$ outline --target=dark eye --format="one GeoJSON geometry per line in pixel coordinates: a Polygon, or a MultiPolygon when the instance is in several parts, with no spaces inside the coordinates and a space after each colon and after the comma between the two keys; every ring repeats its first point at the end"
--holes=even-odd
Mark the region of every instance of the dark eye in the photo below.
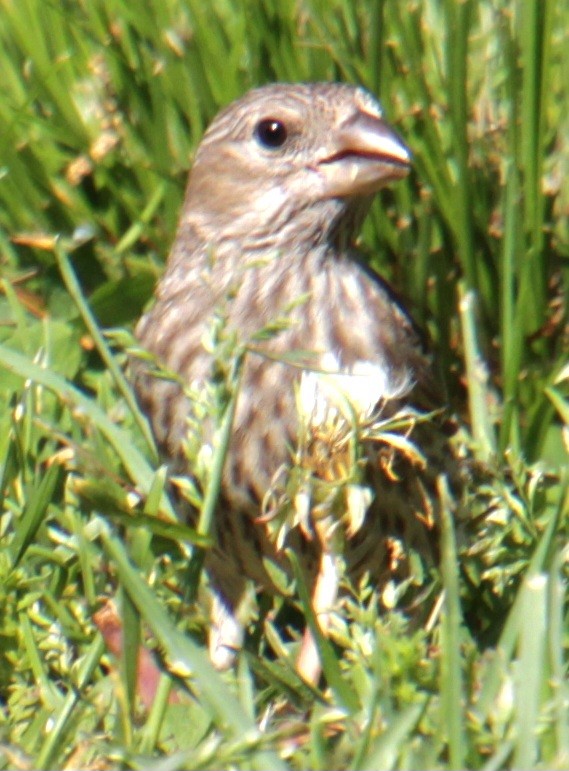
{"type": "Polygon", "coordinates": [[[259,121],[255,129],[255,135],[259,142],[265,147],[273,149],[281,147],[285,142],[287,138],[287,129],[283,122],[276,119],[270,118],[259,121]]]}

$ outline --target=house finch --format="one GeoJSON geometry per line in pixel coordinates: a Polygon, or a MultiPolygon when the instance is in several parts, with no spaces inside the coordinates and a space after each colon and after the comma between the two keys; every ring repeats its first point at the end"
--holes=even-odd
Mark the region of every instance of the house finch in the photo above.
{"type": "MultiPolygon", "coordinates": [[[[339,426],[397,414],[402,405],[429,409],[440,397],[421,338],[410,317],[385,282],[364,263],[353,242],[377,190],[407,175],[411,153],[384,120],[379,102],[365,90],[347,85],[320,83],[300,85],[277,84],[255,89],[223,110],[214,120],[200,144],[189,179],[177,234],[152,307],[136,328],[139,340],[180,382],[154,377],[138,368],[134,384],[167,459],[190,474],[183,447],[194,405],[180,383],[199,388],[212,377],[212,350],[203,344],[215,313],[223,306],[226,328],[243,341],[253,341],[244,362],[214,528],[215,544],[205,560],[214,594],[210,647],[213,664],[227,666],[243,638],[237,615],[248,577],[266,589],[274,586],[266,565],[286,566],[284,545],[296,551],[310,586],[316,611],[324,616],[334,599],[338,583],[337,569],[322,560],[333,525],[317,538],[308,523],[314,503],[307,477],[332,485],[347,443],[321,442],[325,426],[332,436],[339,426]],[[279,539],[271,536],[270,518],[260,506],[280,475],[297,458],[301,430],[306,453],[319,440],[326,458],[312,462],[291,505],[296,514],[279,539]],[[279,329],[269,336],[257,333],[281,318],[279,329]]],[[[347,529],[344,558],[352,577],[368,571],[372,580],[382,581],[403,557],[394,554],[394,543],[429,552],[432,540],[428,498],[435,472],[412,458],[412,451],[400,452],[393,464],[373,439],[363,444],[366,485],[345,485],[343,500],[366,517],[347,529]]],[[[314,679],[314,665],[301,665],[302,673],[314,679]]]]}

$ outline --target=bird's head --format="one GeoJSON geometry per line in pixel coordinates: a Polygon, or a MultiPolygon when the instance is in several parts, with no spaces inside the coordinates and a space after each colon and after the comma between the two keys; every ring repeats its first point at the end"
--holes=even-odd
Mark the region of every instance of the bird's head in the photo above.
{"type": "Polygon", "coordinates": [[[374,97],[363,89],[344,84],[318,83],[314,84],[276,84],[255,89],[223,110],[212,123],[200,144],[189,180],[182,222],[187,223],[214,247],[224,241],[240,242],[254,249],[279,248],[279,244],[317,243],[327,240],[344,225],[348,228],[356,226],[355,211],[365,214],[373,195],[383,186],[406,175],[410,165],[410,153],[393,129],[384,121],[380,105],[374,97]]]}

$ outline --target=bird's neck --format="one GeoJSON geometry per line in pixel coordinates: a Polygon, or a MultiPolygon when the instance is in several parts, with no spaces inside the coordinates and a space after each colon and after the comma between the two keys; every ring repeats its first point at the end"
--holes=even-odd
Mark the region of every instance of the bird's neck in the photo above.
{"type": "Polygon", "coordinates": [[[257,214],[248,221],[248,214],[212,223],[202,211],[197,216],[193,208],[188,209],[189,214],[182,217],[166,270],[158,289],[158,296],[164,300],[194,292],[205,280],[211,289],[212,306],[222,297],[246,292],[246,286],[258,281],[277,284],[287,276],[286,287],[294,289],[295,282],[290,278],[301,273],[306,279],[318,274],[326,264],[347,258],[352,251],[353,242],[369,206],[369,200],[361,199],[347,203],[331,199],[316,207],[296,208],[293,214],[285,209],[272,212],[272,219],[257,214]]]}
{"type": "Polygon", "coordinates": [[[361,198],[349,200],[331,199],[308,201],[303,205],[296,201],[294,205],[278,191],[261,196],[256,206],[247,206],[244,201],[228,210],[212,205],[205,207],[195,207],[190,195],[186,202],[186,215],[182,216],[176,241],[206,245],[208,250],[222,258],[226,255],[243,254],[251,258],[260,257],[275,253],[297,255],[308,253],[313,249],[328,248],[337,252],[343,252],[351,246],[369,209],[371,198],[361,198]]]}

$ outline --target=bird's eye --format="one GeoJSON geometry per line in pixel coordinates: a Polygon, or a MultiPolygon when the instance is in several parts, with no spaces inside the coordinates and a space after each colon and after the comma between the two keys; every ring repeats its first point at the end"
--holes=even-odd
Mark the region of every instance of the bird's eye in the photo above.
{"type": "Polygon", "coordinates": [[[255,135],[258,141],[265,147],[272,149],[282,147],[286,140],[288,135],[285,124],[279,120],[271,118],[261,120],[257,125],[255,129],[255,135]]]}

